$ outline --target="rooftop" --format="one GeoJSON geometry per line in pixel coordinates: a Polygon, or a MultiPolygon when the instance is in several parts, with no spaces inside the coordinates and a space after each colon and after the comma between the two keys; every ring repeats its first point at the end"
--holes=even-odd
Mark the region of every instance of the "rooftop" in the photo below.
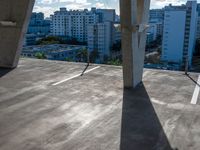
{"type": "Polygon", "coordinates": [[[85,64],[32,59],[28,59],[22,58],[17,69],[12,70],[0,69],[0,150],[7,150],[83,150],[173,150],[197,150],[200,146],[200,103],[199,96],[196,106],[190,103],[192,98],[198,76],[198,74],[191,73],[187,77],[181,72],[175,72],[145,69],[144,74],[143,83],[135,89],[123,89],[122,67],[92,65],[85,70],[85,64]],[[85,74],[81,75],[84,70],[85,74]]]}
{"type": "Polygon", "coordinates": [[[27,52],[36,52],[40,51],[41,53],[41,51],[48,52],[53,52],[51,53],[58,52],[69,51],[83,49],[87,46],[80,45],[80,46],[75,45],[61,44],[52,44],[48,45],[41,45],[27,46],[23,47],[23,52],[29,51],[27,52]]]}

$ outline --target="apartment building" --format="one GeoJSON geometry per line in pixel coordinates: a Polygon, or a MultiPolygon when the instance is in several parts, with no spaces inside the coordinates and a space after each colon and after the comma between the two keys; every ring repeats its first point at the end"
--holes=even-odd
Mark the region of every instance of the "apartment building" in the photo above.
{"type": "Polygon", "coordinates": [[[25,36],[23,45],[26,46],[35,45],[37,40],[45,37],[46,36],[50,35],[50,30],[51,32],[50,28],[51,23],[50,19],[45,19],[44,17],[44,13],[39,13],[33,12],[31,15],[30,21],[29,24],[26,35],[25,36]]]}
{"type": "Polygon", "coordinates": [[[67,9],[65,8],[60,8],[60,11],[56,11],[51,17],[52,21],[52,34],[56,36],[61,36],[71,38],[75,38],[79,41],[82,42],[86,42],[87,40],[87,28],[89,24],[93,24],[97,22],[98,22],[98,15],[91,12],[86,9],[81,11],[77,10],[73,10],[67,11],[67,9]]]}
{"type": "Polygon", "coordinates": [[[111,22],[105,22],[103,23],[99,23],[88,26],[88,48],[89,52],[96,51],[98,51],[99,55],[99,60],[97,60],[98,63],[103,62],[105,57],[110,56],[110,51],[113,41],[113,36],[112,38],[113,32],[113,23],[111,22]]]}
{"type": "Polygon", "coordinates": [[[115,24],[114,26],[116,14],[114,9],[100,9],[92,8],[91,11],[99,16],[99,22],[95,24],[92,24],[88,26],[88,50],[91,52],[95,50],[98,51],[99,55],[99,60],[96,61],[99,62],[104,62],[105,59],[103,58],[110,57],[111,53],[111,48],[112,44],[117,40],[115,39],[119,39],[119,33],[115,32],[115,24]]]}
{"type": "Polygon", "coordinates": [[[185,66],[187,63],[190,67],[191,66],[192,60],[193,51],[194,51],[196,35],[195,36],[196,28],[196,21],[197,17],[196,12],[197,2],[195,1],[191,1],[191,0],[186,3],[186,5],[176,6],[168,5],[170,6],[165,7],[164,20],[164,30],[163,34],[162,53],[162,60],[165,61],[180,64],[180,66],[185,66]]]}
{"type": "Polygon", "coordinates": [[[148,44],[157,39],[158,36],[162,36],[163,34],[163,30],[164,14],[164,9],[151,9],[149,15],[149,24],[150,26],[147,31],[147,44],[148,44]]]}
{"type": "Polygon", "coordinates": [[[151,9],[149,13],[149,18],[150,22],[152,20],[158,20],[160,22],[161,20],[161,23],[164,19],[164,9],[151,9]]]}
{"type": "Polygon", "coordinates": [[[36,12],[32,13],[28,29],[27,34],[35,34],[42,35],[46,35],[50,34],[50,20],[45,19],[44,17],[44,13],[34,13],[36,12]]]}
{"type": "Polygon", "coordinates": [[[147,31],[147,37],[149,37],[147,41],[147,43],[149,43],[155,40],[160,36],[162,36],[163,32],[163,23],[162,22],[154,21],[150,21],[149,23],[149,27],[147,31]]]}
{"type": "Polygon", "coordinates": [[[93,10],[93,11],[99,15],[99,21],[100,23],[105,22],[109,22],[107,21],[111,22],[115,22],[116,14],[115,9],[96,9],[96,11],[94,7],[93,10]]]}
{"type": "Polygon", "coordinates": [[[91,8],[91,10],[90,11],[86,9],[82,10],[69,10],[69,11],[65,8],[60,8],[60,10],[55,12],[51,17],[52,22],[51,27],[51,29],[52,35],[59,36],[67,38],[74,38],[81,42],[88,42],[88,46],[90,51],[94,50],[94,49],[98,51],[100,55],[102,60],[105,55],[109,55],[109,51],[111,46],[113,42],[113,25],[115,21],[115,18],[116,14],[114,9],[101,9],[91,8]],[[96,43],[98,43],[98,46],[96,46],[96,43]],[[97,31],[98,34],[96,34],[96,29],[97,31]]]}
{"type": "Polygon", "coordinates": [[[69,11],[65,8],[60,8],[60,10],[55,12],[54,15],[51,16],[52,22],[52,35],[59,36],[67,37],[70,38],[74,38],[81,42],[86,42],[87,40],[87,29],[88,25],[97,23],[99,22],[99,18],[97,14],[87,10],[88,9],[82,10],[69,10],[69,11]]]}

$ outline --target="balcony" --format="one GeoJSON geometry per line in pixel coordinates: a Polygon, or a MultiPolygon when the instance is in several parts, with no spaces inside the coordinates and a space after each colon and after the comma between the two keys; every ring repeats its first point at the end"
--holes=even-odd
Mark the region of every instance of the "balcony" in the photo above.
{"type": "Polygon", "coordinates": [[[123,89],[122,67],[92,65],[85,71],[85,64],[72,63],[22,58],[17,69],[12,70],[0,69],[0,150],[46,150],[129,150],[161,150],[197,150],[200,146],[200,130],[199,123],[200,105],[199,97],[196,105],[190,104],[196,84],[198,74],[192,73],[187,77],[181,72],[176,72],[144,69],[143,82],[135,89],[123,89]],[[81,77],[82,72],[85,72],[81,77]]]}

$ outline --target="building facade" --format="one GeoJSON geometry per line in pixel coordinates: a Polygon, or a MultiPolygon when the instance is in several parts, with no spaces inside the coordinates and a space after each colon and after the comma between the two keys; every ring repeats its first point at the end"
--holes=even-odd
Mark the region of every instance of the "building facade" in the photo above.
{"type": "Polygon", "coordinates": [[[192,56],[194,51],[196,34],[195,35],[196,29],[196,18],[197,20],[196,14],[196,10],[197,2],[195,1],[188,1],[186,5],[176,6],[168,5],[170,6],[165,7],[164,24],[163,38],[162,49],[162,60],[165,61],[180,64],[180,66],[184,66],[187,65],[191,66],[192,60],[192,56]]]}
{"type": "Polygon", "coordinates": [[[42,13],[34,13],[36,12],[32,13],[28,29],[27,34],[35,34],[46,35],[50,34],[50,20],[48,20],[44,19],[44,14],[42,13]]]}
{"type": "Polygon", "coordinates": [[[162,22],[164,19],[164,9],[151,9],[149,13],[149,19],[150,21],[155,20],[159,20],[157,21],[162,22]]]}
{"type": "Polygon", "coordinates": [[[24,41],[24,46],[36,45],[34,44],[36,44],[36,40],[37,38],[36,34],[26,34],[24,41]]]}
{"type": "Polygon", "coordinates": [[[105,22],[103,23],[99,23],[91,25],[88,28],[88,48],[89,52],[96,51],[98,51],[99,55],[99,60],[96,61],[99,62],[103,62],[105,57],[109,57],[110,55],[110,53],[111,47],[113,43],[113,23],[111,22],[105,22]]]}
{"type": "Polygon", "coordinates": [[[147,31],[147,44],[148,44],[154,41],[159,37],[161,36],[161,39],[163,34],[164,20],[164,9],[152,9],[150,10],[149,21],[149,25],[150,25],[147,31]]]}
{"type": "Polygon", "coordinates": [[[65,8],[60,8],[60,11],[56,11],[51,17],[52,21],[51,29],[52,31],[52,35],[56,36],[60,36],[70,38],[74,38],[81,42],[86,42],[87,40],[87,29],[90,24],[94,24],[99,22],[99,18],[97,14],[87,10],[88,9],[82,10],[71,10],[69,11],[65,8]]]}
{"type": "Polygon", "coordinates": [[[26,46],[35,45],[38,39],[40,39],[45,37],[49,35],[50,35],[50,29],[51,21],[47,19],[44,19],[44,15],[43,13],[39,13],[33,12],[31,16],[31,17],[28,28],[24,41],[24,44],[22,45],[26,46]]]}
{"type": "Polygon", "coordinates": [[[115,9],[98,9],[92,8],[93,12],[97,14],[98,14],[99,18],[99,23],[108,22],[115,22],[116,16],[116,14],[115,9]]]}
{"type": "Polygon", "coordinates": [[[154,37],[150,39],[152,39],[152,41],[153,41],[157,39],[159,37],[157,36],[162,36],[163,32],[163,23],[161,22],[154,21],[150,21],[149,23],[149,27],[147,31],[148,36],[150,34],[154,37]]]}

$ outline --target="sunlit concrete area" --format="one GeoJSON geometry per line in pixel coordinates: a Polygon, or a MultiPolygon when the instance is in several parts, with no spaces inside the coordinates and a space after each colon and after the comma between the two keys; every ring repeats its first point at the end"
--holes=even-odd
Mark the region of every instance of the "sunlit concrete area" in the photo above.
{"type": "Polygon", "coordinates": [[[197,150],[200,146],[200,100],[198,96],[195,104],[190,104],[195,90],[198,75],[193,73],[186,76],[181,72],[175,72],[156,70],[144,70],[143,83],[136,87],[136,89],[123,89],[122,67],[90,65],[86,70],[86,64],[30,59],[24,58],[20,60],[18,68],[12,70],[4,69],[0,69],[0,149],[3,150],[85,150],[197,150]]]}

